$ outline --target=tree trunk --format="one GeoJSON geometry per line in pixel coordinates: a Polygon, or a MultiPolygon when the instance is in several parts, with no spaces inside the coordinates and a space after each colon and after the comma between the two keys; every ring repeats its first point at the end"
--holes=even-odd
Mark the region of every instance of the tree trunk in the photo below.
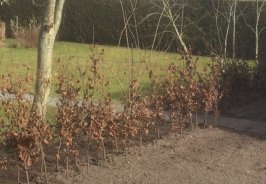
{"type": "Polygon", "coordinates": [[[255,50],[256,48],[255,53],[256,66],[257,65],[259,64],[258,61],[259,46],[259,35],[258,26],[258,22],[256,25],[255,37],[256,35],[256,43],[255,50]]]}
{"type": "Polygon", "coordinates": [[[256,0],[256,15],[257,13],[256,18],[255,37],[256,41],[255,50],[255,58],[256,64],[258,67],[258,57],[259,43],[259,39],[258,41],[259,37],[259,27],[260,11],[259,2],[260,1],[256,0]]]}
{"type": "Polygon", "coordinates": [[[218,40],[219,46],[220,47],[219,50],[219,54],[222,54],[223,52],[223,50],[221,38],[221,33],[219,32],[221,32],[219,24],[219,18],[220,14],[219,16],[220,8],[220,1],[218,0],[216,5],[214,0],[212,0],[212,5],[214,10],[212,11],[214,11],[215,23],[218,40]]]}
{"type": "Polygon", "coordinates": [[[236,34],[236,16],[237,0],[234,0],[234,5],[233,20],[233,36],[232,51],[232,58],[234,62],[235,59],[235,54],[236,40],[236,36],[235,38],[236,34]]]}
{"type": "Polygon", "coordinates": [[[38,49],[37,74],[36,78],[35,93],[34,104],[38,114],[42,116],[46,115],[46,106],[47,104],[50,91],[51,74],[52,68],[52,58],[54,42],[55,37],[53,31],[46,32],[44,31],[40,36],[39,44],[38,49]]]}
{"type": "Polygon", "coordinates": [[[183,38],[181,34],[179,32],[177,28],[177,27],[173,21],[172,23],[174,28],[178,39],[182,47],[184,52],[187,54],[189,53],[189,52],[185,43],[183,40],[183,38]]]}
{"type": "Polygon", "coordinates": [[[35,89],[35,93],[33,105],[33,109],[35,110],[38,115],[44,118],[46,114],[46,109],[49,95],[50,91],[51,78],[52,64],[52,59],[54,43],[61,21],[63,7],[65,0],[48,0],[47,3],[43,20],[40,32],[38,47],[37,68],[36,80],[35,89]]]}
{"type": "Polygon", "coordinates": [[[228,37],[230,26],[230,20],[228,23],[226,32],[225,36],[224,45],[224,60],[226,60],[227,56],[227,47],[228,37]]]}
{"type": "Polygon", "coordinates": [[[230,13],[229,11],[229,17],[227,19],[227,27],[225,36],[224,45],[224,60],[226,60],[227,56],[227,46],[228,38],[230,27],[231,20],[232,14],[232,12],[233,4],[228,5],[230,6],[230,11],[229,9],[230,13]]]}
{"type": "MultiPolygon", "coordinates": [[[[184,52],[187,54],[189,53],[189,51],[184,41],[182,31],[183,33],[183,28],[182,28],[180,33],[180,29],[179,31],[178,26],[176,24],[176,20],[178,19],[179,15],[175,16],[173,16],[170,4],[169,5],[169,1],[162,0],[164,1],[162,1],[165,11],[165,15],[168,19],[169,17],[170,22],[171,22],[175,32],[177,39],[180,43],[182,47],[184,52]]],[[[183,25],[183,21],[182,19],[182,23],[183,25]]],[[[183,6],[185,6],[184,3],[183,6]]],[[[185,8],[183,7],[182,7],[183,9],[185,8]]],[[[183,27],[183,26],[184,25],[180,26],[183,27]]]]}

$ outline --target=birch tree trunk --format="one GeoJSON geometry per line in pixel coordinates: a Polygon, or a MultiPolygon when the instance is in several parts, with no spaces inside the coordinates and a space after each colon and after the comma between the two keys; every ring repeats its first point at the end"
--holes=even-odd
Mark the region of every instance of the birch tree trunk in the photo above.
{"type": "Polygon", "coordinates": [[[256,64],[259,65],[259,59],[258,61],[259,55],[259,38],[262,31],[266,29],[266,26],[264,26],[260,25],[260,20],[262,12],[265,11],[265,6],[266,0],[255,0],[257,1],[253,3],[256,3],[255,8],[256,13],[255,28],[250,24],[246,21],[245,16],[243,16],[247,26],[254,32],[256,41],[255,46],[255,54],[256,64]]]}
{"type": "Polygon", "coordinates": [[[256,22],[255,35],[256,40],[255,47],[255,55],[256,65],[260,64],[259,63],[258,61],[259,49],[259,32],[258,28],[259,24],[257,20],[256,22]]]}
{"type": "Polygon", "coordinates": [[[233,4],[228,5],[230,6],[229,15],[230,16],[226,18],[227,20],[226,19],[227,23],[227,27],[225,36],[224,45],[224,58],[226,61],[227,55],[227,50],[228,38],[230,27],[231,20],[232,14],[233,4]]]}
{"type": "Polygon", "coordinates": [[[236,42],[236,16],[237,4],[237,0],[234,0],[234,4],[233,19],[233,39],[232,43],[233,41],[232,46],[232,57],[233,61],[235,60],[235,56],[236,42]]]}
{"type": "Polygon", "coordinates": [[[210,1],[212,2],[213,10],[215,19],[216,33],[217,31],[218,43],[220,48],[219,49],[219,54],[222,54],[223,50],[222,52],[223,49],[221,48],[223,48],[221,38],[221,30],[219,25],[220,9],[220,0],[217,1],[217,2],[214,0],[210,1]]]}
{"type": "Polygon", "coordinates": [[[189,52],[189,51],[184,41],[183,34],[183,21],[185,2],[182,6],[182,13],[181,30],[179,30],[177,24],[176,26],[176,21],[179,17],[179,15],[176,15],[174,16],[171,9],[171,5],[170,5],[168,0],[162,0],[163,5],[164,7],[165,13],[165,17],[169,18],[170,21],[174,29],[175,34],[177,39],[181,45],[182,48],[185,53],[188,54],[189,52]]]}
{"type": "Polygon", "coordinates": [[[39,116],[45,118],[48,99],[50,91],[51,77],[52,65],[52,61],[53,49],[55,40],[61,21],[62,13],[65,0],[47,0],[47,2],[41,27],[39,38],[38,49],[37,66],[37,70],[35,88],[35,93],[33,105],[33,108],[39,116]]]}

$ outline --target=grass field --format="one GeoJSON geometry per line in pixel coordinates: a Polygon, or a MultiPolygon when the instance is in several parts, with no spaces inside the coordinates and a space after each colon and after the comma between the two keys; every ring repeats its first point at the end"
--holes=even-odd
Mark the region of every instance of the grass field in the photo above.
{"type": "MultiPolygon", "coordinates": [[[[104,50],[103,61],[105,67],[101,67],[101,71],[104,75],[104,76],[110,80],[110,92],[113,98],[118,99],[121,91],[120,86],[117,81],[118,77],[126,90],[129,81],[128,72],[128,63],[132,61],[133,75],[133,79],[139,79],[143,88],[148,88],[149,79],[148,76],[149,70],[152,70],[159,74],[166,69],[169,64],[174,62],[182,65],[181,56],[178,54],[137,49],[129,49],[120,47],[99,45],[97,47],[98,51],[104,50]]],[[[36,70],[37,49],[13,48],[0,48],[0,74],[13,73],[14,77],[21,77],[28,73],[28,72],[35,76],[36,70]],[[29,72],[27,69],[29,66],[29,72]]],[[[69,69],[73,72],[77,71],[78,67],[84,68],[89,65],[90,60],[90,56],[92,53],[92,45],[66,42],[56,42],[54,49],[54,58],[53,75],[60,72],[55,61],[60,58],[61,61],[66,63],[69,69]]],[[[198,64],[198,69],[201,70],[205,64],[210,62],[212,58],[204,57],[199,57],[198,64]]],[[[11,38],[5,41],[8,42],[15,42],[11,38]]],[[[51,95],[55,95],[53,91],[51,95]]]]}

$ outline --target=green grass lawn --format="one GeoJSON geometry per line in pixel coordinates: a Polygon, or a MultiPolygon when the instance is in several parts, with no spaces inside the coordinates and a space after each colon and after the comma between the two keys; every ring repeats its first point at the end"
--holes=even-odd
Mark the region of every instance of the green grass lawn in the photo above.
{"type": "MultiPolygon", "coordinates": [[[[110,92],[113,98],[118,99],[121,91],[117,79],[118,77],[126,90],[129,81],[128,78],[128,65],[129,61],[133,61],[133,77],[141,82],[141,86],[144,88],[148,88],[149,80],[148,76],[149,70],[152,70],[159,74],[166,69],[169,64],[174,62],[182,65],[183,63],[180,59],[180,55],[174,53],[158,52],[146,50],[134,49],[129,49],[120,47],[99,45],[96,49],[100,50],[104,49],[103,62],[108,67],[101,67],[101,71],[106,78],[110,80],[110,92]],[[117,75],[115,78],[114,73],[117,75]]],[[[35,76],[36,70],[37,49],[13,48],[0,48],[0,74],[2,75],[6,73],[13,73],[14,77],[18,78],[24,76],[29,73],[35,76]],[[29,72],[27,69],[29,66],[29,72]]],[[[55,43],[53,59],[54,58],[53,74],[60,73],[56,61],[60,58],[61,62],[65,62],[70,70],[73,72],[77,71],[77,67],[85,68],[90,63],[90,56],[92,53],[92,45],[76,43],[62,42],[57,42],[55,43]]],[[[204,57],[199,57],[198,64],[198,69],[201,70],[205,64],[210,62],[212,58],[204,57]]],[[[14,42],[14,40],[8,38],[6,42],[14,42]]],[[[52,95],[55,95],[54,90],[52,90],[52,95]]]]}

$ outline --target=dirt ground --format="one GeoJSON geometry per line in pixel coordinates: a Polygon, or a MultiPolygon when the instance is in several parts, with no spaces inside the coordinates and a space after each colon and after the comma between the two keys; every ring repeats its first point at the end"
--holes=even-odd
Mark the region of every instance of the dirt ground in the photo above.
{"type": "Polygon", "coordinates": [[[88,173],[86,169],[82,167],[80,174],[73,173],[72,177],[67,180],[64,174],[60,173],[53,174],[51,179],[52,183],[56,183],[105,184],[109,183],[116,184],[124,184],[128,183],[137,184],[153,184],[157,183],[163,184],[176,183],[193,184],[191,183],[206,184],[216,183],[220,184],[224,183],[229,184],[266,184],[266,141],[253,138],[246,136],[217,129],[210,129],[208,130],[200,130],[190,133],[180,140],[168,137],[160,141],[158,149],[156,145],[150,144],[144,147],[140,156],[138,151],[130,151],[126,161],[125,156],[116,156],[112,158],[112,162],[101,166],[91,166],[88,173]]]}
{"type": "MultiPolygon", "coordinates": [[[[89,170],[87,170],[86,164],[82,164],[78,167],[72,167],[69,178],[66,178],[65,169],[57,172],[50,166],[55,164],[54,160],[50,159],[49,153],[47,158],[49,175],[49,182],[53,184],[173,184],[236,184],[266,184],[266,140],[262,136],[260,139],[245,133],[248,129],[241,132],[228,129],[209,128],[207,129],[198,129],[192,132],[187,130],[182,138],[171,135],[164,135],[157,146],[153,141],[146,141],[140,152],[140,146],[135,146],[130,148],[126,157],[122,154],[117,156],[113,153],[108,154],[108,161],[97,164],[94,159],[91,159],[89,170]]],[[[264,119],[266,112],[257,113],[264,105],[253,105],[252,112],[249,113],[251,118],[242,116],[239,112],[247,116],[244,112],[249,107],[243,107],[237,111],[235,110],[233,116],[239,118],[247,118],[252,120],[238,121],[240,119],[229,119],[241,127],[241,122],[249,123],[248,128],[253,121],[255,126],[266,123],[264,119]]],[[[4,172],[0,172],[0,184],[13,184],[17,183],[17,175],[16,168],[4,172]]],[[[40,168],[30,169],[30,180],[34,183],[44,183],[39,176],[40,168]]],[[[61,166],[65,168],[65,163],[62,161],[61,166]]],[[[26,179],[22,172],[22,181],[26,179]]],[[[222,117],[221,119],[225,121],[230,120],[222,117]]],[[[81,159],[81,163],[86,163],[81,159]]]]}
{"type": "MultiPolygon", "coordinates": [[[[91,164],[88,172],[85,166],[79,166],[78,171],[74,169],[70,172],[70,176],[67,180],[64,171],[51,174],[49,176],[50,183],[59,184],[123,184],[131,183],[134,184],[160,184],[179,183],[190,184],[194,183],[201,184],[220,184],[224,183],[229,184],[266,184],[266,141],[227,131],[213,128],[211,129],[200,129],[189,133],[181,139],[168,136],[159,141],[159,148],[156,144],[150,143],[144,146],[140,154],[139,147],[134,147],[129,150],[129,153],[126,158],[124,155],[116,156],[113,154],[108,155],[108,162],[99,165],[91,164]]],[[[0,184],[16,183],[16,172],[0,173],[0,184]]],[[[30,179],[36,183],[43,183],[36,177],[30,179]]]]}

